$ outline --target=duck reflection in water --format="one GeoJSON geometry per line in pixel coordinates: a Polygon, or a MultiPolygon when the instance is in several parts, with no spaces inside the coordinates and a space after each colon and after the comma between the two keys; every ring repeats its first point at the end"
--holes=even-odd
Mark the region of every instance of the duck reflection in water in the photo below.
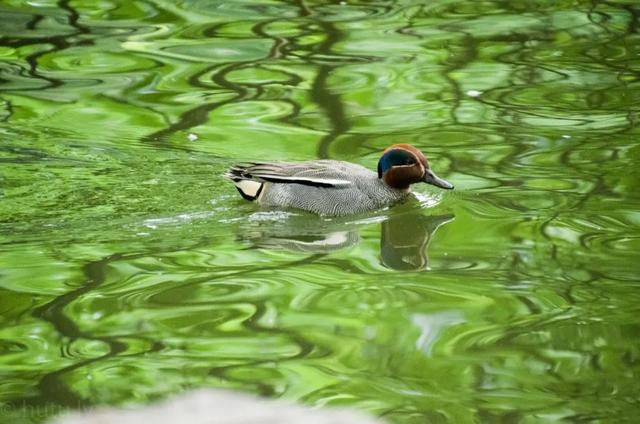
{"type": "MultiPolygon", "coordinates": [[[[262,216],[244,230],[240,238],[248,242],[255,248],[280,249],[318,254],[328,253],[356,245],[360,240],[358,229],[364,222],[347,222],[316,220],[309,220],[308,216],[295,215],[276,220],[266,219],[262,216]]],[[[385,267],[405,271],[428,269],[429,265],[428,248],[437,229],[453,220],[455,215],[450,214],[430,216],[424,215],[420,209],[393,213],[387,216],[381,216],[380,251],[381,262],[385,267]]]]}
{"type": "Polygon", "coordinates": [[[382,222],[380,244],[380,254],[383,265],[389,268],[406,271],[428,269],[429,265],[428,249],[434,235],[438,228],[454,219],[454,214],[427,216],[415,212],[405,214],[393,215],[388,219],[382,222]]]}

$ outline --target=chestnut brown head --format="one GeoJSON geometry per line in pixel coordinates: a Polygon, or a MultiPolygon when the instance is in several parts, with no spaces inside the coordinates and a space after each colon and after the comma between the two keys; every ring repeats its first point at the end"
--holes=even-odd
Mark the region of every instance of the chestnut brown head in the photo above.
{"type": "Polygon", "coordinates": [[[409,144],[395,144],[386,149],[383,154],[378,163],[378,177],[382,179],[388,186],[398,189],[406,189],[412,184],[420,182],[424,182],[445,189],[452,189],[455,187],[448,182],[440,178],[432,171],[426,158],[420,150],[409,144]]]}

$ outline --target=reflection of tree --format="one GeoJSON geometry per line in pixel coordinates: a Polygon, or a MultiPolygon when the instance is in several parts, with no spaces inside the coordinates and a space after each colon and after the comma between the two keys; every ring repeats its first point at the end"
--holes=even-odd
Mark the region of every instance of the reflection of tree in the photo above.
{"type": "MultiPolygon", "coordinates": [[[[285,64],[292,56],[318,67],[310,92],[310,97],[325,113],[330,123],[331,129],[319,142],[318,157],[327,158],[329,154],[329,144],[350,129],[350,125],[339,96],[332,93],[327,81],[331,72],[342,65],[340,59],[333,64],[331,58],[337,55],[331,49],[342,37],[342,33],[333,23],[324,21],[321,15],[315,14],[302,0],[295,3],[299,8],[299,15],[303,22],[304,29],[298,37],[271,36],[266,28],[280,19],[270,19],[259,22],[252,27],[252,34],[260,38],[273,38],[273,46],[268,57],[257,60],[210,66],[190,77],[190,83],[197,88],[210,88],[210,83],[202,83],[202,77],[209,74],[213,84],[220,89],[237,93],[232,97],[222,101],[201,104],[183,113],[176,122],[164,129],[145,137],[146,141],[162,140],[178,131],[184,131],[207,122],[209,113],[216,109],[231,103],[252,100],[260,100],[263,90],[260,84],[243,83],[230,81],[226,76],[231,72],[246,68],[256,67],[281,62],[285,64]],[[302,46],[295,39],[317,32],[323,34],[324,40],[312,46],[302,46]],[[299,50],[307,50],[306,54],[300,55],[299,50]],[[310,29],[314,24],[319,30],[310,29]]],[[[278,99],[292,104],[293,113],[280,120],[290,122],[299,114],[300,106],[292,99],[278,99]]],[[[279,84],[295,86],[303,80],[298,76],[291,73],[291,79],[279,84]]],[[[210,36],[215,37],[217,31],[213,28],[207,32],[210,36]]]]}
{"type": "MultiPolygon", "coordinates": [[[[38,71],[38,60],[43,56],[49,54],[53,54],[74,46],[93,45],[92,41],[88,39],[83,39],[77,40],[78,36],[84,35],[90,33],[90,29],[78,22],[79,18],[79,14],[70,4],[70,0],[60,0],[57,4],[58,8],[66,12],[66,17],[67,23],[73,30],[72,32],[58,35],[32,36],[30,32],[27,37],[12,37],[4,35],[0,35],[0,46],[12,48],[19,48],[27,46],[42,46],[53,45],[48,49],[34,49],[35,51],[25,56],[24,60],[28,65],[28,75],[33,78],[47,82],[44,86],[40,86],[36,88],[27,88],[21,87],[19,91],[41,90],[46,88],[51,89],[60,86],[65,82],[59,79],[46,76],[38,71]]],[[[38,31],[38,25],[45,17],[41,14],[34,14],[31,19],[26,24],[26,31],[38,31]]],[[[0,77],[0,82],[4,81],[0,77]]]]}
{"type": "MultiPolygon", "coordinates": [[[[345,114],[345,111],[339,96],[332,93],[328,85],[328,77],[334,69],[340,66],[340,64],[332,64],[324,61],[319,67],[311,89],[311,99],[317,103],[325,112],[330,122],[332,129],[320,141],[318,147],[318,157],[323,158],[329,158],[329,146],[333,140],[348,131],[351,126],[345,114]]],[[[325,40],[314,49],[314,53],[329,56],[333,53],[331,48],[342,38],[342,33],[332,24],[327,22],[317,21],[318,25],[326,35],[325,40]]]]}
{"type": "MultiPolygon", "coordinates": [[[[81,329],[73,315],[68,312],[69,307],[85,301],[85,296],[92,293],[99,293],[107,278],[107,269],[119,263],[133,263],[148,257],[149,252],[125,254],[118,253],[99,260],[88,262],[83,268],[86,280],[83,285],[33,310],[31,315],[52,325],[64,340],[62,351],[70,350],[73,342],[80,341],[97,341],[105,343],[109,348],[107,353],[88,359],[83,359],[40,376],[37,387],[39,392],[37,396],[28,396],[12,399],[9,403],[16,408],[57,406],[67,408],[82,408],[94,404],[95,400],[90,398],[88,393],[82,393],[69,382],[69,377],[84,372],[91,373],[91,367],[103,363],[108,363],[124,358],[132,358],[158,354],[166,347],[162,341],[142,334],[124,334],[116,331],[111,335],[102,335],[81,329]],[[149,347],[146,349],[128,352],[138,342],[149,347]]],[[[227,279],[248,278],[256,272],[280,271],[309,265],[322,258],[322,253],[286,263],[279,263],[274,266],[258,269],[238,267],[230,267],[230,272],[215,272],[182,281],[179,285],[179,290],[187,290],[203,283],[210,283],[227,279]]],[[[315,346],[302,336],[293,331],[263,326],[260,321],[268,311],[264,304],[256,301],[252,315],[244,323],[245,329],[267,336],[271,335],[275,337],[281,335],[297,346],[298,351],[292,359],[308,356],[315,346]]],[[[208,363],[209,375],[234,380],[225,374],[239,367],[231,364],[213,365],[208,363]]],[[[241,366],[259,366],[266,363],[271,363],[273,359],[257,359],[250,362],[243,361],[241,366]]],[[[256,383],[261,394],[266,395],[272,394],[273,390],[270,386],[256,383]]],[[[181,302],[184,307],[195,303],[181,302]]],[[[153,254],[171,254],[171,251],[153,254]]],[[[197,249],[201,244],[188,249],[197,249]]],[[[68,356],[73,356],[72,352],[67,352],[68,356]]],[[[211,306],[219,304],[214,301],[211,306]]]]}
{"type": "MultiPolygon", "coordinates": [[[[165,139],[178,131],[185,131],[207,122],[210,113],[216,109],[232,103],[258,99],[261,92],[259,86],[255,87],[249,84],[234,82],[227,79],[229,73],[248,67],[258,66],[262,62],[280,54],[274,47],[269,58],[251,61],[237,62],[226,64],[216,64],[208,67],[190,77],[189,82],[192,86],[203,89],[210,89],[212,84],[220,90],[235,93],[231,98],[220,101],[203,103],[181,114],[178,121],[163,129],[145,137],[143,141],[152,142],[165,139]],[[202,77],[210,74],[211,82],[203,82],[202,77]]],[[[275,20],[269,20],[256,24],[252,29],[254,34],[260,36],[269,36],[263,31],[263,27],[275,20]]],[[[216,37],[216,27],[212,27],[207,32],[208,36],[216,37]]],[[[279,44],[279,39],[274,42],[279,44]]]]}
{"type": "MultiPolygon", "coordinates": [[[[80,360],[70,365],[42,375],[37,386],[39,393],[35,396],[14,399],[10,402],[17,407],[39,407],[46,408],[48,404],[68,408],[82,408],[93,404],[90,400],[78,393],[65,382],[66,376],[93,364],[108,360],[125,353],[127,349],[127,343],[117,335],[111,335],[103,336],[84,331],[65,309],[86,295],[99,290],[101,285],[105,282],[107,269],[110,264],[119,261],[135,259],[141,255],[131,255],[115,254],[105,258],[85,264],[82,270],[86,279],[85,284],[76,289],[72,290],[33,310],[32,315],[52,325],[64,340],[61,350],[62,356],[73,355],[69,350],[72,343],[79,340],[103,342],[108,348],[108,352],[90,359],[80,360]]],[[[158,352],[162,347],[162,342],[153,340],[141,335],[130,336],[130,338],[147,341],[152,348],[142,352],[126,355],[135,356],[158,352]]]]}

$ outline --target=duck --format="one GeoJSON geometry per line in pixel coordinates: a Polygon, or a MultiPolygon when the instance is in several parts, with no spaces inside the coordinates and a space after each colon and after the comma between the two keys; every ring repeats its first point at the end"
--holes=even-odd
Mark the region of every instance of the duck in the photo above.
{"type": "Polygon", "coordinates": [[[425,156],[418,148],[409,144],[393,144],[384,150],[378,162],[377,172],[357,164],[335,160],[317,160],[297,162],[251,162],[233,165],[224,174],[235,186],[244,199],[255,202],[264,207],[280,209],[297,209],[328,217],[337,217],[367,212],[391,206],[407,198],[410,194],[410,185],[418,183],[426,183],[447,190],[454,189],[453,185],[435,174],[425,156]]]}

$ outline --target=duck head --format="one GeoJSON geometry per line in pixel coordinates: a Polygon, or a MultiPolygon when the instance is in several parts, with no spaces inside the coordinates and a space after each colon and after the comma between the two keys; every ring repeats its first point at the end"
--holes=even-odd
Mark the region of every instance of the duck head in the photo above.
{"type": "Polygon", "coordinates": [[[388,186],[398,189],[407,189],[411,184],[423,182],[445,189],[454,189],[452,184],[440,178],[432,171],[426,158],[420,150],[409,144],[395,144],[386,149],[383,154],[378,163],[378,177],[382,179],[388,186]]]}

